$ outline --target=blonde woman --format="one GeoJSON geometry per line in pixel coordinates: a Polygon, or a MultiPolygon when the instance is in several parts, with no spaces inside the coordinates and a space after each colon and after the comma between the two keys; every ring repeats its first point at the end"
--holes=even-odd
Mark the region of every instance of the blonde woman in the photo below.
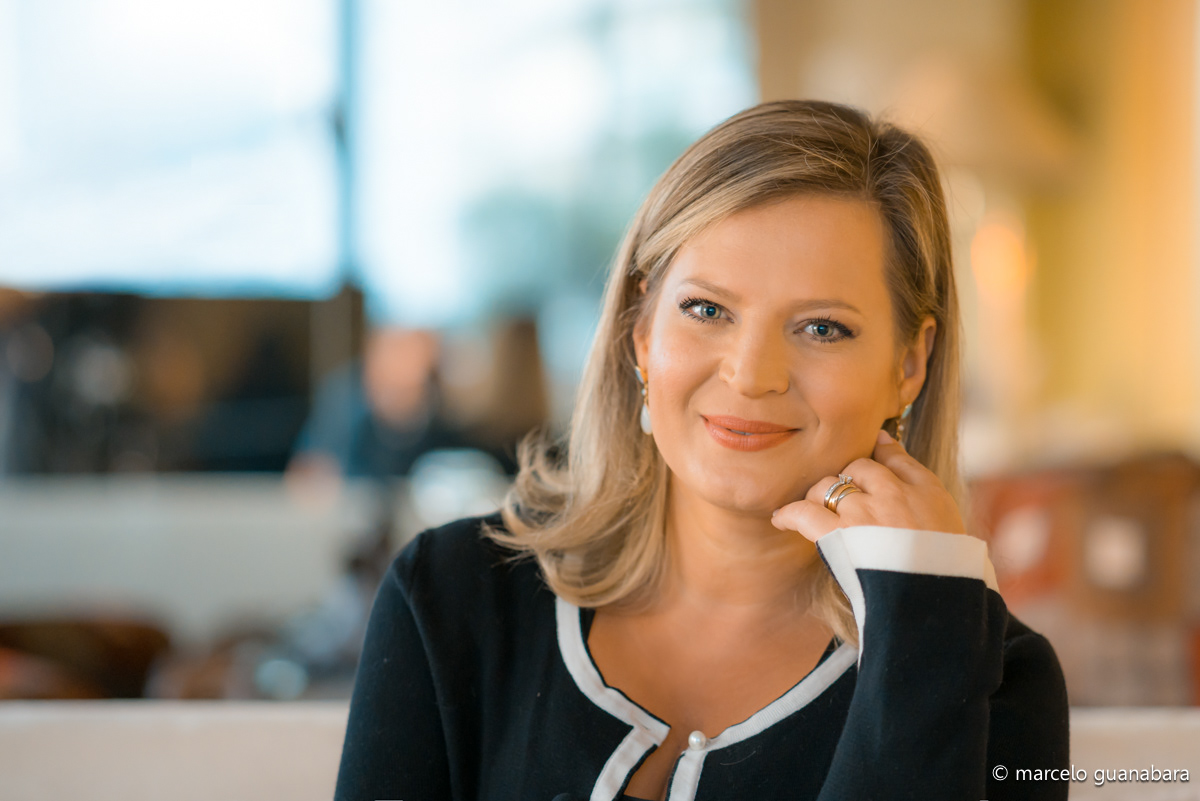
{"type": "Polygon", "coordinates": [[[1060,668],[1049,643],[1006,612],[983,542],[966,534],[957,501],[958,317],[945,208],[937,170],[926,148],[912,136],[841,105],[800,101],[763,104],[733,117],[700,139],[660,179],[633,222],[612,269],[566,446],[527,443],[518,480],[502,514],[426,532],[400,554],[379,590],[360,663],[337,786],[337,799],[559,799],[972,799],[1064,799],[1067,782],[1017,780],[1017,769],[1054,770],[1068,765],[1067,697],[1060,668]]]}

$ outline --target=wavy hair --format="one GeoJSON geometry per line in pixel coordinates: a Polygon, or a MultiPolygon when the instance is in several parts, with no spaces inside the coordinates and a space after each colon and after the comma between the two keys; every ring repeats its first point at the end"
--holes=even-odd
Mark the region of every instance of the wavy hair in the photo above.
{"type": "MultiPolygon", "coordinates": [[[[538,433],[527,437],[519,449],[520,472],[502,510],[505,527],[488,532],[496,540],[537,560],[548,585],[557,595],[580,606],[639,605],[653,597],[664,574],[667,555],[665,531],[668,469],[654,442],[638,425],[641,397],[634,369],[633,333],[681,246],[706,228],[741,210],[799,195],[822,194],[861,199],[877,207],[887,231],[886,275],[899,343],[912,343],[926,315],[938,324],[923,389],[912,406],[906,437],[907,451],[937,475],[956,497],[960,496],[957,456],[959,397],[959,317],[946,208],[938,171],[929,149],[913,135],[849,107],[815,100],[761,103],[722,122],[687,149],[660,178],[633,219],[608,275],[597,331],[588,356],[568,434],[558,443],[538,433]]],[[[843,640],[856,641],[856,631],[848,603],[820,558],[812,563],[811,607],[843,640]]]]}

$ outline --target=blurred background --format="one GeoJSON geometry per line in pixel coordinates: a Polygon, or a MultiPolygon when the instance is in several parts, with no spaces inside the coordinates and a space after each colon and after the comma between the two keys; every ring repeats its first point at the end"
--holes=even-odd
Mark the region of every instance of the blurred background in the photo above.
{"type": "Polygon", "coordinates": [[[932,143],[945,168],[967,340],[963,454],[975,530],[988,539],[1010,609],[1055,643],[1075,706],[1200,704],[1200,255],[1197,249],[1197,12],[1195,0],[542,0],[406,2],[362,0],[0,0],[0,698],[347,699],[370,601],[391,555],[421,528],[493,509],[512,478],[515,442],[533,426],[564,427],[596,316],[604,272],[625,226],[656,177],[689,143],[721,119],[760,100],[805,97],[849,102],[916,130],[932,143]]]}

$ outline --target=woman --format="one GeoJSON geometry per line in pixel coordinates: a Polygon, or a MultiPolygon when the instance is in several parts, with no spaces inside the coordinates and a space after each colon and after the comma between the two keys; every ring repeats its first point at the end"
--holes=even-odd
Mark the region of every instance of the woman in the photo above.
{"type": "Polygon", "coordinates": [[[357,679],[337,787],[337,799],[769,799],[1065,799],[1067,784],[1017,781],[1016,770],[1067,766],[1067,700],[1061,672],[1049,642],[1006,613],[983,542],[966,535],[956,501],[958,316],[944,203],[934,160],[914,137],[842,106],[815,102],[766,103],[733,117],[699,140],[663,176],[638,213],[614,264],[566,449],[525,447],[522,470],[503,514],[424,533],[397,558],[376,599],[357,679]]]}

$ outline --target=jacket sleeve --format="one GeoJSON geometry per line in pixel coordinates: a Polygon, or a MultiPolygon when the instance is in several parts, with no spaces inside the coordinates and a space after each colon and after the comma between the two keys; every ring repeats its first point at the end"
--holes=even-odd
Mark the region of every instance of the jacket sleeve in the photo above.
{"type": "Polygon", "coordinates": [[[394,561],[378,589],[369,620],[350,705],[349,716],[334,797],[336,801],[377,801],[381,799],[403,799],[407,801],[440,801],[451,798],[448,759],[440,711],[425,644],[410,605],[411,567],[425,538],[419,538],[394,561]]]}
{"type": "Polygon", "coordinates": [[[1006,655],[1007,609],[998,591],[984,541],[965,535],[870,526],[837,529],[816,542],[820,553],[850,602],[859,631],[858,681],[819,801],[866,801],[870,799],[962,800],[969,799],[1047,801],[1067,798],[1068,782],[1018,779],[1017,769],[1067,768],[1066,694],[1058,664],[1048,643],[1038,635],[1017,639],[1011,647],[1020,653],[1006,655]]]}

